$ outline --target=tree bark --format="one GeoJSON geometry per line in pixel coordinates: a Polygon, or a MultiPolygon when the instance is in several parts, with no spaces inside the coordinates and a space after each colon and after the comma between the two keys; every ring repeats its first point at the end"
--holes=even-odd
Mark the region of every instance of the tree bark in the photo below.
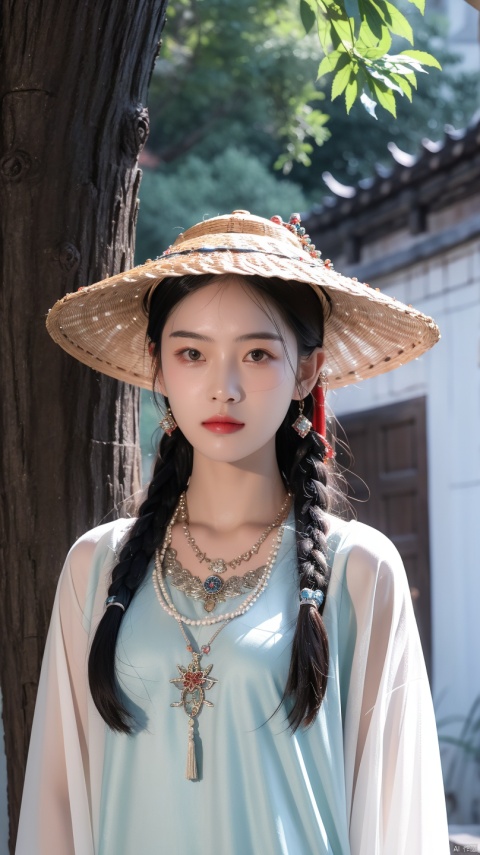
{"type": "Polygon", "coordinates": [[[0,668],[8,775],[10,845],[13,852],[27,749],[41,660],[56,582],[67,549],[82,532],[114,515],[125,515],[124,500],[139,488],[138,419],[138,391],[84,368],[52,343],[44,327],[48,308],[65,293],[132,266],[140,176],[136,161],[148,134],[148,114],[144,104],[164,22],[166,0],[36,0],[4,0],[0,50],[0,272],[1,484],[0,515],[0,668]]]}

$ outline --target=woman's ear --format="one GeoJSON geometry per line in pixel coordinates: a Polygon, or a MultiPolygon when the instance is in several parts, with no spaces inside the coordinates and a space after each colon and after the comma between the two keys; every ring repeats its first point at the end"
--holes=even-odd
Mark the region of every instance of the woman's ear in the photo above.
{"type": "Polygon", "coordinates": [[[317,348],[307,357],[299,360],[297,375],[297,384],[300,389],[296,388],[293,396],[293,400],[299,400],[304,398],[312,390],[316,383],[325,360],[325,353],[321,348],[317,348]]]}

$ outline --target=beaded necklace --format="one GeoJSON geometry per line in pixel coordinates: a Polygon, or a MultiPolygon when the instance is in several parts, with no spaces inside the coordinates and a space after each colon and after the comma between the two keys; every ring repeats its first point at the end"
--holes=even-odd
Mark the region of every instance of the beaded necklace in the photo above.
{"type": "Polygon", "coordinates": [[[249,561],[259,550],[269,534],[273,529],[279,526],[285,514],[286,509],[289,504],[292,495],[288,491],[280,510],[273,522],[269,524],[252,547],[232,560],[228,561],[222,558],[211,559],[198,546],[188,527],[189,520],[186,494],[184,491],[180,497],[179,504],[183,531],[188,542],[200,563],[205,561],[209,566],[210,573],[215,574],[221,574],[227,571],[228,567],[235,569],[243,562],[249,561]]]}
{"type": "Polygon", "coordinates": [[[194,575],[187,568],[183,567],[177,556],[176,550],[169,547],[166,551],[165,557],[162,565],[163,573],[174,587],[184,592],[188,596],[196,600],[202,600],[204,610],[208,613],[213,612],[218,604],[224,602],[228,598],[234,598],[256,587],[260,579],[265,574],[265,566],[258,567],[239,576],[233,575],[226,581],[210,576],[204,581],[194,575]]]}
{"type": "Polygon", "coordinates": [[[285,526],[286,513],[279,528],[265,566],[265,572],[254,589],[235,611],[220,615],[194,620],[183,615],[178,611],[170,597],[163,576],[163,561],[172,539],[172,529],[181,509],[178,505],[167,528],[162,547],[155,552],[155,564],[152,576],[154,588],[160,604],[164,611],[176,620],[186,643],[186,649],[192,656],[192,661],[186,666],[177,664],[179,676],[170,680],[181,692],[180,701],[171,703],[170,707],[182,707],[188,717],[188,742],[186,776],[187,780],[197,780],[198,775],[195,753],[195,722],[204,705],[212,708],[214,704],[205,698],[205,692],[210,690],[219,680],[209,676],[213,668],[213,663],[204,668],[201,664],[202,656],[210,654],[211,646],[225,626],[234,619],[244,614],[250,609],[267,586],[281,543],[285,526]],[[206,644],[195,650],[193,641],[188,637],[184,626],[201,626],[217,624],[221,624],[206,644]]]}

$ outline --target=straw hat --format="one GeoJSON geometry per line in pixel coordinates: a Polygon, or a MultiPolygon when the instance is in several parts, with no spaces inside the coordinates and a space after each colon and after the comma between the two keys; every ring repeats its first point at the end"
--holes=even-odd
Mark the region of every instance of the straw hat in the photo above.
{"type": "Polygon", "coordinates": [[[147,318],[143,306],[143,298],[150,289],[159,287],[165,277],[193,274],[223,274],[230,273],[287,279],[307,283],[315,290],[326,310],[324,350],[330,388],[340,387],[386,372],[421,355],[438,341],[440,334],[434,321],[420,312],[351,278],[347,278],[334,271],[328,262],[323,262],[301,229],[299,215],[293,215],[290,224],[283,224],[278,216],[273,221],[251,215],[248,211],[235,211],[231,214],[203,221],[179,236],[171,247],[158,258],[70,294],[57,302],[47,315],[47,329],[54,340],[67,352],[85,364],[107,375],[144,388],[151,388],[152,369],[146,341],[147,318]],[[332,301],[329,308],[326,293],[332,301]]]}

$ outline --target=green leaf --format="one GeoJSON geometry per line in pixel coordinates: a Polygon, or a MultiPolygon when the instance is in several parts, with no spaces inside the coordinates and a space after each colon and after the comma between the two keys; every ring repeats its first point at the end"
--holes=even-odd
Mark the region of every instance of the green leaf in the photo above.
{"type": "Polygon", "coordinates": [[[401,57],[397,56],[388,55],[385,57],[384,66],[389,73],[394,73],[402,75],[406,75],[410,76],[414,74],[415,69],[413,64],[409,64],[406,59],[403,62],[401,57]]]}
{"type": "Polygon", "coordinates": [[[372,48],[368,48],[363,54],[364,59],[375,60],[385,56],[385,52],[381,49],[377,48],[376,49],[372,48]]]}
{"type": "Polygon", "coordinates": [[[316,15],[314,10],[309,3],[305,0],[300,0],[300,16],[306,33],[309,33],[315,24],[316,22],[316,15]]]}
{"type": "Polygon", "coordinates": [[[293,166],[292,158],[287,154],[284,153],[279,156],[275,162],[273,166],[274,170],[278,170],[282,169],[284,174],[288,174],[291,170],[293,166]]]}
{"type": "Polygon", "coordinates": [[[318,71],[317,79],[323,75],[328,73],[334,71],[338,64],[341,58],[349,60],[344,50],[335,50],[326,55],[322,60],[319,66],[318,71]]]}
{"type": "Polygon", "coordinates": [[[382,38],[384,26],[384,18],[380,15],[378,10],[371,0],[359,0],[359,8],[362,19],[363,33],[363,38],[368,39],[369,44],[372,44],[372,39],[380,40],[382,38]]]}
{"type": "Polygon", "coordinates": [[[370,67],[368,70],[371,77],[380,82],[385,86],[386,90],[390,89],[397,92],[403,96],[403,92],[401,88],[397,84],[393,82],[393,76],[388,73],[384,73],[379,71],[374,68],[370,67]]]}
{"type": "Polygon", "coordinates": [[[408,19],[393,3],[386,2],[386,5],[391,18],[391,22],[390,31],[405,38],[413,45],[414,41],[414,35],[412,27],[408,19]]]}
{"type": "Polygon", "coordinates": [[[427,52],[407,49],[406,51],[401,52],[400,56],[410,58],[422,64],[440,69],[442,68],[440,64],[437,59],[427,52]]]}
{"type": "Polygon", "coordinates": [[[353,47],[354,19],[344,18],[346,19],[338,19],[332,20],[332,29],[337,36],[340,42],[344,44],[350,48],[353,47]]]}
{"type": "Polygon", "coordinates": [[[341,94],[345,89],[350,79],[351,71],[350,65],[346,65],[337,72],[332,82],[331,99],[333,100],[341,94]]]}
{"type": "Polygon", "coordinates": [[[425,0],[409,0],[409,2],[416,6],[423,15],[425,12],[425,0]]]}
{"type": "Polygon", "coordinates": [[[332,43],[331,22],[322,14],[317,15],[317,16],[317,29],[320,43],[325,54],[329,52],[332,43]]]}
{"type": "Polygon", "coordinates": [[[347,114],[349,113],[358,95],[359,90],[357,77],[353,74],[352,74],[348,83],[345,90],[345,102],[347,114]]]}
{"type": "Polygon", "coordinates": [[[356,48],[358,51],[363,53],[363,45],[367,49],[377,49],[382,51],[382,55],[387,54],[391,47],[392,42],[392,38],[386,26],[384,26],[380,29],[382,34],[380,39],[375,36],[370,29],[367,23],[363,21],[359,29],[358,37],[356,43],[356,48]]]}
{"type": "Polygon", "coordinates": [[[400,88],[407,97],[411,103],[412,101],[412,86],[404,76],[400,74],[392,73],[391,77],[394,81],[400,88]]]}
{"type": "MultiPolygon", "coordinates": [[[[371,30],[367,23],[365,19],[362,19],[357,38],[357,46],[359,42],[367,48],[374,48],[379,46],[379,40],[371,30]]],[[[359,6],[361,9],[362,0],[359,0],[359,6]]]]}
{"type": "Polygon", "coordinates": [[[364,67],[359,62],[357,73],[357,78],[359,85],[359,90],[363,91],[366,83],[366,79],[367,75],[364,67]]]}
{"type": "Polygon", "coordinates": [[[369,86],[372,92],[377,99],[379,104],[396,118],[396,106],[395,97],[392,91],[388,89],[386,85],[381,81],[373,78],[369,78],[369,86]]]}
{"type": "Polygon", "coordinates": [[[399,9],[387,0],[374,0],[376,7],[383,16],[385,22],[391,32],[402,37],[407,39],[413,45],[414,38],[412,28],[407,18],[401,13],[399,9]]]}

